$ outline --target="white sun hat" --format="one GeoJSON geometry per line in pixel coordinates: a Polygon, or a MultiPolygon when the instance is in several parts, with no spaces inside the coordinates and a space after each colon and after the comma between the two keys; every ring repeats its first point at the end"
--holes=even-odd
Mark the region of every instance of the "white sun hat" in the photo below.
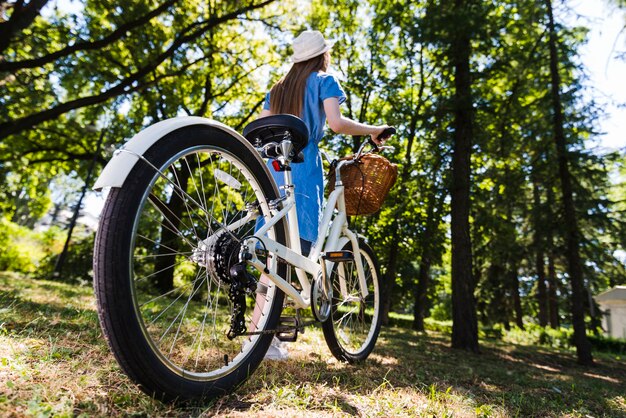
{"type": "Polygon", "coordinates": [[[292,61],[296,63],[305,61],[320,55],[331,49],[335,42],[334,40],[325,40],[320,31],[304,31],[294,40],[292,46],[293,50],[292,61]]]}

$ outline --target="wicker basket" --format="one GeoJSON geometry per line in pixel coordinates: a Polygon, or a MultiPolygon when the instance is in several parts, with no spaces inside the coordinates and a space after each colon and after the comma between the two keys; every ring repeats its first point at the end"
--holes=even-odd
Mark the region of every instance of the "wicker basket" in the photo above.
{"type": "MultiPolygon", "coordinates": [[[[369,215],[378,211],[381,207],[389,191],[395,182],[397,177],[397,166],[391,163],[385,158],[376,154],[366,154],[358,160],[346,165],[341,168],[341,179],[345,189],[344,193],[346,205],[346,211],[348,216],[363,215],[369,215]]],[[[329,182],[328,189],[330,193],[334,190],[335,182],[335,172],[333,168],[329,174],[329,182]]],[[[347,160],[353,157],[346,157],[347,160]]]]}

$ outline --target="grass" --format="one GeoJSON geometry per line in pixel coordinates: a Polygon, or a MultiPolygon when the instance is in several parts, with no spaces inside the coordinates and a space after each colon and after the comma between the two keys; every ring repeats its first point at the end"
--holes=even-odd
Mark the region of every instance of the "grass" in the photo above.
{"type": "Polygon", "coordinates": [[[280,362],[265,361],[248,382],[232,394],[212,403],[190,406],[165,405],[146,396],[121,372],[102,337],[97,320],[91,288],[46,281],[38,281],[8,273],[0,273],[0,416],[230,416],[234,417],[251,416],[411,416],[498,417],[519,416],[626,417],[626,366],[623,357],[595,352],[597,365],[591,369],[578,366],[572,351],[505,343],[493,340],[481,341],[482,355],[473,355],[449,348],[449,336],[432,332],[427,335],[396,327],[383,329],[375,351],[364,365],[352,366],[335,361],[326,347],[320,329],[311,328],[294,343],[289,345],[290,359],[280,362]]]}

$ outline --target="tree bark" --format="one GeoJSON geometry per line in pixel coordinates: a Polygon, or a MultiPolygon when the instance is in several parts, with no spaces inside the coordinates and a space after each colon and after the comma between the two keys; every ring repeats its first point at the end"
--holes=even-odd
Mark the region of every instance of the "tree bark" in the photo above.
{"type": "MultiPolygon", "coordinates": [[[[558,329],[560,325],[559,304],[557,292],[558,288],[558,280],[556,274],[554,244],[553,231],[553,227],[551,224],[546,230],[546,246],[549,250],[547,255],[548,261],[547,265],[548,299],[548,314],[550,326],[554,329],[558,329]]],[[[547,214],[551,218],[555,217],[551,209],[555,207],[554,194],[552,188],[548,186],[546,195],[547,201],[547,208],[551,212],[547,214]]]]}
{"type": "Polygon", "coordinates": [[[424,322],[424,318],[426,317],[427,305],[428,302],[427,297],[427,292],[430,280],[430,275],[431,261],[428,256],[424,255],[420,261],[418,279],[415,290],[414,307],[414,318],[412,326],[413,329],[421,332],[425,331],[424,322]]]}
{"type": "Polygon", "coordinates": [[[550,60],[551,88],[553,111],[553,117],[554,139],[557,153],[559,174],[561,183],[565,229],[566,251],[568,263],[568,272],[572,290],[571,299],[571,307],[572,323],[574,331],[574,340],[577,352],[578,362],[583,365],[593,365],[593,360],[590,343],[587,338],[586,333],[584,306],[584,296],[583,273],[582,264],[579,252],[580,238],[580,231],[578,227],[574,204],[571,177],[568,162],[568,154],[564,129],[564,119],[560,95],[560,77],[558,71],[557,41],[551,0],[546,0],[549,24],[549,40],[550,60]]]}
{"type": "MultiPolygon", "coordinates": [[[[452,347],[479,353],[477,320],[474,296],[474,285],[472,275],[472,252],[469,217],[470,213],[470,197],[471,151],[473,131],[473,116],[470,65],[471,41],[468,29],[459,28],[453,36],[451,48],[451,59],[454,70],[455,95],[454,102],[454,141],[452,161],[451,220],[452,264],[451,268],[452,282],[452,315],[453,319],[452,336],[452,347]]],[[[466,4],[461,0],[456,0],[454,9],[457,15],[463,13],[466,4]]]]}
{"type": "Polygon", "coordinates": [[[533,175],[533,210],[534,236],[533,241],[535,256],[535,267],[537,278],[537,289],[538,319],[539,325],[543,327],[547,326],[548,322],[548,299],[546,285],[546,280],[544,260],[544,254],[542,242],[542,236],[543,226],[541,220],[540,194],[536,179],[533,175]]]}
{"type": "Polygon", "coordinates": [[[513,304],[515,316],[515,322],[518,328],[524,329],[523,317],[523,313],[519,289],[519,280],[517,274],[516,268],[511,268],[509,273],[510,277],[511,288],[513,299],[513,304]]]}
{"type": "Polygon", "coordinates": [[[389,322],[389,313],[391,310],[391,296],[395,282],[395,280],[397,269],[397,257],[399,248],[399,237],[397,233],[397,223],[394,222],[395,227],[391,242],[389,247],[389,251],[387,259],[387,268],[383,277],[380,290],[381,290],[381,323],[386,326],[389,322]]]}

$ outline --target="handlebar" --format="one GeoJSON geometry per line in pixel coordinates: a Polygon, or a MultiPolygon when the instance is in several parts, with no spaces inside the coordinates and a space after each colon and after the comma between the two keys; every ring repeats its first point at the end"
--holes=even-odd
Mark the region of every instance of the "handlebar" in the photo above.
{"type": "Polygon", "coordinates": [[[395,134],[396,134],[396,129],[393,127],[388,127],[376,138],[380,140],[385,140],[389,138],[391,136],[395,134]]]}
{"type": "MultiPolygon", "coordinates": [[[[363,150],[366,144],[370,144],[375,152],[380,152],[386,150],[393,150],[396,148],[389,146],[377,145],[369,136],[366,141],[362,143],[358,151],[355,155],[355,159],[360,158],[363,153],[363,150]]],[[[378,135],[377,140],[383,141],[387,139],[396,133],[396,128],[392,127],[387,127],[389,128],[384,129],[382,133],[378,135]]]]}
{"type": "MultiPolygon", "coordinates": [[[[358,160],[364,153],[364,148],[368,145],[372,146],[372,151],[377,152],[381,152],[387,150],[392,151],[396,148],[392,146],[381,145],[377,145],[369,136],[360,146],[357,152],[353,156],[352,160],[358,160]]],[[[393,127],[388,127],[376,138],[381,141],[387,139],[398,131],[393,127]]],[[[332,166],[336,166],[339,161],[336,159],[331,159],[329,155],[325,151],[321,150],[322,156],[326,158],[332,166]]]]}

